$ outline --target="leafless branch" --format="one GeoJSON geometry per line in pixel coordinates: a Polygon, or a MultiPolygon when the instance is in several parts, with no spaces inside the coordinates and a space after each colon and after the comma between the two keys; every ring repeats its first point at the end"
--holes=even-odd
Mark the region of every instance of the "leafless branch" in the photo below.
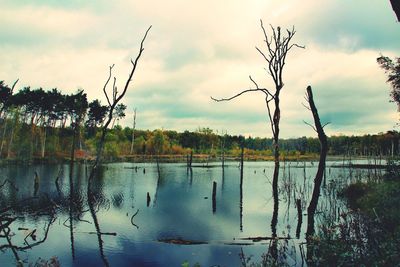
{"type": "Polygon", "coordinates": [[[267,111],[270,123],[271,130],[273,134],[274,137],[275,135],[275,127],[272,116],[271,111],[269,104],[270,101],[274,99],[273,98],[269,99],[268,98],[267,96],[265,99],[266,103],[267,111]]]}
{"type": "Polygon", "coordinates": [[[255,47],[256,49],[263,57],[267,62],[270,62],[270,60],[265,54],[262,50],[261,52],[261,48],[260,50],[257,46],[255,47]]]}
{"type": "Polygon", "coordinates": [[[11,93],[13,93],[15,87],[19,80],[19,77],[14,83],[11,88],[11,93]]]}
{"type": "Polygon", "coordinates": [[[317,132],[317,129],[311,124],[303,120],[304,123],[309,126],[316,132],[317,132]]]}
{"type": "Polygon", "coordinates": [[[259,88],[259,87],[257,83],[255,81],[251,76],[250,74],[249,77],[249,78],[253,83],[256,87],[258,90],[259,88]]]}
{"type": "Polygon", "coordinates": [[[296,44],[292,44],[288,49],[289,50],[293,47],[302,48],[300,49],[305,49],[305,46],[300,45],[296,44]]]}
{"type": "Polygon", "coordinates": [[[123,90],[119,97],[116,99],[116,103],[115,105],[123,98],[129,86],[130,82],[131,82],[137,66],[137,64],[144,50],[144,41],[146,40],[148,33],[152,27],[151,25],[146,31],[144,36],[141,42],[139,52],[134,61],[131,60],[132,65],[133,65],[130,73],[128,78],[126,82],[123,90]]]}
{"type": "Polygon", "coordinates": [[[116,79],[116,77],[114,77],[113,86],[112,85],[113,95],[113,102],[115,102],[117,94],[116,79]]]}
{"type": "Polygon", "coordinates": [[[323,128],[328,125],[332,123],[330,122],[328,122],[324,124],[323,123],[322,128],[323,128]]]}
{"type": "Polygon", "coordinates": [[[109,69],[109,75],[105,83],[103,88],[103,92],[107,100],[109,106],[111,106],[111,103],[106,90],[108,84],[111,78],[112,74],[112,70],[114,66],[114,64],[110,66],[109,69]]]}
{"type": "Polygon", "coordinates": [[[217,102],[228,101],[229,101],[242,95],[249,92],[254,92],[258,91],[265,92],[261,89],[257,89],[258,88],[254,89],[250,89],[244,90],[237,94],[231,97],[226,98],[222,98],[218,99],[211,96],[211,99],[217,102]]]}
{"type": "Polygon", "coordinates": [[[40,244],[45,242],[48,236],[48,233],[50,229],[50,227],[54,222],[56,218],[52,215],[49,220],[48,224],[44,227],[44,235],[42,239],[34,243],[30,244],[29,244],[26,246],[16,246],[9,243],[9,245],[4,245],[0,246],[0,250],[2,249],[9,248],[19,250],[26,250],[39,245],[40,244]]]}
{"type": "Polygon", "coordinates": [[[136,227],[138,229],[139,229],[139,225],[138,227],[133,221],[134,217],[138,214],[139,210],[139,209],[131,216],[131,220],[130,220],[132,225],[136,227]]]}
{"type": "Polygon", "coordinates": [[[307,106],[303,103],[302,102],[303,107],[307,108],[305,109],[311,110],[310,107],[307,106]]]}

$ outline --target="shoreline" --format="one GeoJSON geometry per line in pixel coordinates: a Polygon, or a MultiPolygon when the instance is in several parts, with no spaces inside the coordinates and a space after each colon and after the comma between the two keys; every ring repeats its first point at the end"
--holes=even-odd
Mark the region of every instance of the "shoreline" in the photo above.
{"type": "MultiPolygon", "coordinates": [[[[31,159],[19,159],[15,158],[7,159],[0,159],[0,166],[7,165],[20,165],[43,164],[66,164],[71,162],[69,158],[63,157],[48,157],[40,158],[36,157],[31,159]]],[[[123,155],[116,157],[104,157],[101,162],[105,164],[110,163],[124,162],[141,163],[153,163],[157,162],[157,155],[123,155]]],[[[375,161],[375,164],[371,163],[368,165],[386,166],[387,157],[375,158],[364,156],[345,157],[338,155],[328,155],[326,162],[333,161],[340,161],[347,162],[346,166],[356,165],[358,164],[347,163],[353,160],[368,160],[375,161]],[[381,164],[383,159],[384,164],[381,164]]],[[[319,159],[319,155],[302,155],[300,156],[285,156],[280,158],[280,162],[317,162],[319,159]]],[[[211,156],[206,154],[193,154],[192,163],[204,164],[220,162],[222,161],[220,157],[211,156]]],[[[160,163],[187,163],[188,159],[188,155],[160,155],[158,158],[160,163]]],[[[274,160],[273,156],[245,155],[244,157],[244,161],[260,161],[273,162],[274,160]]],[[[94,163],[95,157],[90,156],[88,157],[81,157],[75,158],[75,163],[94,163]]],[[[224,162],[240,162],[240,156],[230,155],[225,157],[224,162]]]]}

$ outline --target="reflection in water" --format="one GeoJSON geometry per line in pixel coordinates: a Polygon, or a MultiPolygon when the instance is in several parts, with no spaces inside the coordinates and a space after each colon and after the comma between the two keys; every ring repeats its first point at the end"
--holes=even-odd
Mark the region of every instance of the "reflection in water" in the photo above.
{"type": "Polygon", "coordinates": [[[34,179],[34,196],[37,196],[38,191],[39,187],[40,179],[38,174],[35,170],[34,179]]]}
{"type": "Polygon", "coordinates": [[[240,228],[240,232],[243,232],[243,171],[241,171],[240,174],[240,198],[239,202],[240,216],[240,222],[239,226],[240,228]]]}
{"type": "Polygon", "coordinates": [[[109,263],[104,253],[104,250],[102,236],[103,233],[101,232],[100,227],[96,213],[95,209],[96,199],[95,193],[89,190],[88,192],[88,196],[87,196],[90,213],[92,217],[95,228],[98,241],[98,245],[101,259],[102,259],[104,266],[109,266],[109,263]]]}
{"type": "Polygon", "coordinates": [[[57,206],[50,202],[46,195],[45,199],[37,198],[32,198],[24,200],[18,204],[22,206],[10,206],[1,210],[0,215],[0,231],[1,233],[0,238],[6,238],[6,244],[0,246],[0,250],[10,249],[14,255],[17,266],[24,266],[18,252],[25,251],[31,249],[45,242],[47,239],[50,227],[55,221],[56,207],[57,206]],[[30,229],[26,228],[19,228],[17,229],[27,231],[23,239],[17,237],[17,242],[22,242],[22,245],[17,245],[12,240],[16,235],[11,229],[17,220],[18,218],[11,215],[12,210],[17,210],[26,214],[30,213],[33,216],[41,216],[45,220],[42,232],[39,228],[30,229]],[[42,239],[37,239],[37,236],[42,236],[42,239]]]}
{"type": "Polygon", "coordinates": [[[105,176],[105,172],[109,169],[107,168],[99,168],[95,173],[93,177],[94,178],[93,183],[93,188],[88,186],[87,193],[87,201],[91,217],[92,217],[93,223],[95,227],[98,244],[98,248],[101,260],[106,267],[110,266],[109,262],[104,252],[104,248],[103,244],[104,242],[102,236],[105,235],[111,235],[115,236],[117,233],[107,233],[101,231],[99,221],[97,216],[97,212],[99,211],[101,207],[107,206],[108,210],[110,207],[110,201],[105,195],[103,190],[105,189],[104,184],[105,176]]]}
{"type": "Polygon", "coordinates": [[[273,203],[274,201],[273,209],[273,213],[271,221],[271,228],[272,238],[268,253],[272,258],[274,263],[278,262],[277,261],[278,256],[277,245],[278,240],[277,237],[277,228],[278,218],[279,202],[278,187],[279,165],[279,161],[275,161],[274,167],[273,182],[272,186],[273,196],[273,203]]]}
{"type": "Polygon", "coordinates": [[[193,171],[192,167],[188,167],[187,170],[187,174],[189,178],[189,185],[192,186],[193,182],[193,171]]]}
{"type": "Polygon", "coordinates": [[[164,176],[162,172],[164,172],[163,171],[160,166],[158,156],[157,159],[157,180],[155,192],[153,202],[153,206],[155,206],[157,201],[158,193],[160,186],[163,186],[164,184],[164,179],[163,181],[164,176]]]}
{"type": "MultiPolygon", "coordinates": [[[[74,200],[73,202],[74,196],[74,185],[73,180],[74,166],[74,162],[72,161],[70,165],[69,184],[70,191],[69,192],[69,226],[70,234],[71,250],[72,260],[76,259],[75,258],[74,236],[73,227],[73,210],[74,200]]],[[[57,190],[59,193],[59,189],[57,186],[57,190]]],[[[57,182],[58,178],[57,178],[56,183],[57,185],[57,182]]]]}
{"type": "Polygon", "coordinates": [[[299,239],[300,237],[301,228],[302,224],[302,214],[301,199],[296,199],[296,203],[297,211],[298,221],[296,229],[296,238],[299,239]]]}
{"type": "Polygon", "coordinates": [[[274,265],[277,261],[278,257],[278,251],[277,247],[278,241],[277,231],[278,215],[279,205],[279,201],[277,197],[278,193],[274,194],[274,202],[273,213],[271,221],[271,229],[272,237],[268,252],[268,254],[272,257],[274,265]]]}
{"type": "MultiPolygon", "coordinates": [[[[223,171],[219,164],[209,168],[197,168],[188,172],[185,164],[160,164],[162,176],[158,176],[156,164],[134,164],[140,168],[146,167],[146,174],[135,170],[130,163],[107,164],[105,168],[98,168],[89,196],[86,191],[87,179],[84,166],[78,164],[71,168],[63,165],[64,173],[60,172],[60,166],[30,166],[26,168],[11,166],[0,169],[2,175],[13,178],[0,189],[0,202],[2,209],[0,217],[17,218],[7,227],[16,235],[10,236],[11,247],[6,238],[0,238],[5,252],[0,252],[0,262],[11,263],[6,266],[14,266],[16,258],[11,250],[15,248],[19,258],[31,262],[38,258],[57,256],[62,266],[124,266],[137,263],[143,266],[180,266],[186,259],[191,263],[199,262],[203,266],[239,266],[240,260],[237,256],[240,251],[238,244],[247,243],[253,246],[243,246],[243,253],[253,255],[252,260],[261,259],[262,254],[272,263],[280,262],[282,258],[293,259],[292,267],[301,264],[301,255],[304,238],[290,239],[290,228],[295,229],[298,236],[305,232],[306,224],[299,225],[299,214],[294,199],[301,199],[301,206],[308,202],[311,196],[313,182],[311,178],[316,171],[316,166],[299,164],[286,167],[287,178],[282,178],[278,193],[266,182],[265,177],[275,175],[274,163],[256,162],[246,162],[246,179],[241,178],[236,163],[227,162],[223,171]],[[222,192],[218,197],[218,213],[210,213],[210,186],[214,181],[221,186],[214,191],[222,192]],[[156,241],[161,239],[195,241],[204,245],[193,246],[162,244],[156,241]],[[37,240],[27,237],[29,248],[22,254],[18,248],[27,247],[24,241],[25,237],[18,227],[36,231],[37,240]],[[40,174],[40,189],[33,199],[34,185],[31,181],[35,170],[40,174]],[[147,193],[152,197],[157,196],[157,203],[150,209],[146,208],[147,193]],[[287,211],[279,213],[279,201],[287,211]],[[271,229],[265,229],[265,221],[271,222],[271,229]],[[118,233],[106,233],[103,229],[111,229],[118,233]],[[272,201],[267,201],[266,194],[272,194],[272,201]],[[268,238],[243,239],[247,237],[264,237],[268,238]],[[40,240],[42,245],[31,246],[40,240]],[[71,240],[64,244],[61,240],[71,240]]],[[[325,214],[316,213],[315,223],[319,225],[322,215],[337,216],[339,210],[346,209],[336,197],[337,188],[348,182],[348,169],[332,168],[322,189],[318,210],[323,210],[325,214]]],[[[362,171],[353,171],[353,177],[362,177],[362,171]]],[[[1,235],[5,235],[3,230],[7,221],[1,220],[1,235]]]]}

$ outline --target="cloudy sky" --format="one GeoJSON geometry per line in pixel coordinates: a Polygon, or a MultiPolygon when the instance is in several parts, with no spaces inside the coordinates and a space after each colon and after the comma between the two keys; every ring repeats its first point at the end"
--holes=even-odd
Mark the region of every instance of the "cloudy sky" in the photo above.
{"type": "Polygon", "coordinates": [[[332,123],[326,128],[328,135],[376,133],[393,129],[398,119],[395,103],[389,103],[389,85],[385,83],[385,74],[375,62],[380,53],[391,57],[400,56],[400,27],[388,0],[319,1],[315,0],[252,0],[248,1],[234,0],[221,1],[211,0],[193,1],[181,0],[112,0],[26,0],[22,1],[0,0],[0,79],[11,85],[19,77],[19,88],[25,86],[61,89],[65,93],[73,93],[79,88],[85,89],[90,100],[97,98],[106,103],[101,91],[108,74],[108,66],[113,64],[119,87],[123,86],[130,69],[130,59],[136,56],[141,38],[148,27],[153,25],[145,44],[145,50],[131,86],[123,102],[128,106],[127,118],[121,124],[132,125],[132,108],[137,107],[137,129],[156,129],[195,130],[199,127],[209,127],[217,131],[225,130],[229,133],[257,136],[271,136],[263,96],[254,92],[234,101],[218,103],[211,101],[210,96],[225,97],[251,87],[250,75],[263,87],[270,88],[274,85],[264,70],[265,62],[255,49],[264,47],[259,21],[284,28],[296,28],[295,42],[304,45],[307,49],[293,49],[288,57],[284,77],[285,86],[281,95],[282,103],[281,137],[315,136],[312,130],[302,122],[312,120],[310,112],[303,107],[305,88],[310,84],[313,88],[316,102],[323,121],[332,123]]]}

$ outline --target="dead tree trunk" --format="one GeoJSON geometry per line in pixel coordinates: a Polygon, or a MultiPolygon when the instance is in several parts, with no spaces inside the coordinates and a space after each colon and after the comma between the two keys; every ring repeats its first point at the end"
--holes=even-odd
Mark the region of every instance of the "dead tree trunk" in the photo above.
{"type": "Polygon", "coordinates": [[[213,214],[216,213],[216,192],[217,184],[214,180],[213,182],[212,197],[212,210],[213,214]]]}
{"type": "MultiPolygon", "coordinates": [[[[243,229],[243,187],[244,161],[244,137],[241,141],[241,148],[240,167],[240,198],[239,202],[240,216],[240,230],[242,233],[243,229]]],[[[224,169],[223,170],[224,172],[224,169]]]]}
{"type": "Polygon", "coordinates": [[[76,126],[74,126],[73,129],[73,135],[71,148],[70,155],[70,159],[72,165],[75,159],[75,155],[76,139],[76,126]]]}
{"type": "MultiPolygon", "coordinates": [[[[70,233],[71,251],[72,258],[74,261],[75,257],[75,252],[74,233],[74,222],[73,218],[74,200],[74,184],[73,179],[74,167],[74,163],[72,160],[70,164],[69,183],[70,187],[69,196],[69,223],[70,221],[69,229],[70,233]]],[[[56,184],[58,188],[58,185],[57,181],[56,179],[56,184]]]]}
{"type": "Polygon", "coordinates": [[[313,98],[312,90],[309,85],[307,88],[307,100],[311,111],[313,116],[315,127],[311,125],[313,129],[317,132],[320,144],[320,153],[318,169],[314,181],[314,187],[312,197],[307,211],[308,213],[308,220],[306,236],[308,238],[314,234],[314,217],[317,206],[320,193],[320,189],[323,178],[324,170],[325,172],[326,159],[328,147],[327,137],[323,129],[325,125],[321,125],[320,119],[313,98]]]}
{"type": "Polygon", "coordinates": [[[241,150],[240,165],[240,177],[241,181],[243,179],[243,175],[244,161],[244,141],[242,140],[241,146],[241,150]]]}
{"type": "Polygon", "coordinates": [[[392,8],[396,15],[398,21],[400,21],[400,5],[399,1],[395,0],[390,0],[392,7],[392,8]]]}
{"type": "Polygon", "coordinates": [[[193,149],[192,151],[191,149],[190,154],[187,155],[187,168],[188,170],[192,168],[193,153],[193,149]]]}
{"type": "Polygon", "coordinates": [[[132,137],[130,152],[131,156],[133,153],[134,144],[135,134],[136,118],[136,107],[134,110],[133,124],[132,137]]]}
{"type": "Polygon", "coordinates": [[[257,83],[251,76],[249,77],[254,86],[253,88],[241,91],[241,92],[231,97],[218,99],[211,97],[214,101],[229,101],[242,95],[249,92],[260,92],[264,94],[267,111],[274,142],[273,146],[274,152],[275,169],[272,184],[274,193],[274,197],[277,201],[278,188],[279,166],[279,155],[280,157],[279,146],[280,118],[280,93],[284,86],[283,79],[283,70],[286,62],[286,58],[290,50],[294,47],[304,48],[304,47],[291,43],[292,39],[296,32],[294,28],[291,30],[286,30],[287,35],[281,33],[281,28],[279,27],[275,28],[271,26],[272,34],[269,38],[262,21],[260,21],[262,31],[263,31],[266,53],[257,47],[256,48],[257,50],[268,64],[266,68],[268,75],[271,76],[275,86],[274,90],[260,87],[257,83]]]}
{"type": "Polygon", "coordinates": [[[100,140],[98,144],[97,149],[96,158],[94,163],[92,166],[90,174],[88,180],[88,195],[90,192],[92,179],[93,181],[94,174],[100,162],[102,156],[104,145],[106,135],[108,127],[112,121],[113,117],[114,110],[118,103],[125,95],[130,83],[133,79],[134,74],[143,51],[144,51],[144,42],[151,27],[151,25],[147,30],[141,42],[139,52],[136,57],[135,60],[131,60],[132,67],[128,77],[125,83],[122,93],[118,95],[118,91],[116,85],[116,80],[115,76],[113,80],[112,91],[112,95],[111,101],[109,95],[106,90],[111,78],[114,65],[110,66],[109,70],[109,74],[108,78],[103,87],[103,92],[106,97],[109,106],[109,110],[108,117],[105,123],[102,128],[102,132],[100,140]]]}
{"type": "Polygon", "coordinates": [[[222,170],[224,173],[225,163],[225,146],[227,133],[223,131],[222,130],[221,141],[221,161],[222,165],[221,163],[222,170]]]}
{"type": "Polygon", "coordinates": [[[298,239],[300,238],[300,234],[302,222],[302,212],[301,203],[301,199],[296,199],[296,205],[298,217],[298,221],[296,229],[296,238],[298,239]]]}

